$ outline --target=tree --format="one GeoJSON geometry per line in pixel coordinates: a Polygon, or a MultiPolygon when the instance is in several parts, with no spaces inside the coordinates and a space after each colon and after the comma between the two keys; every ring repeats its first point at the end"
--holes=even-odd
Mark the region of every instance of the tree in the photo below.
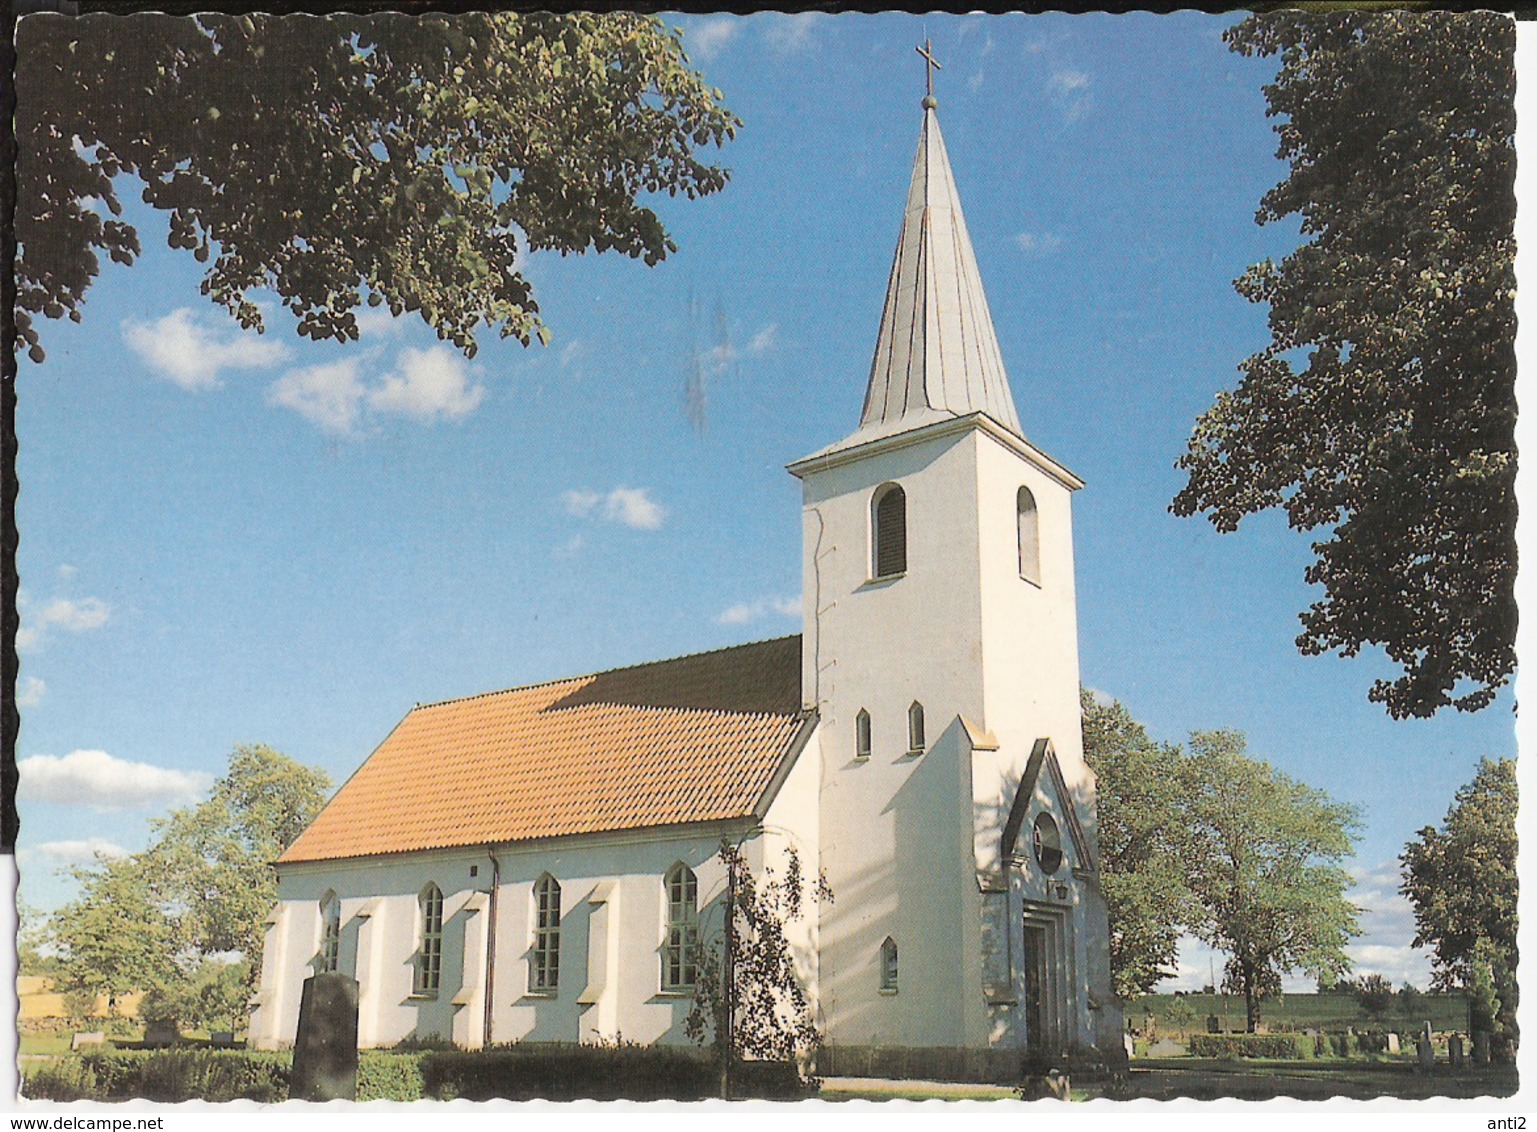
{"type": "Polygon", "coordinates": [[[1299,968],[1317,977],[1334,977],[1350,968],[1343,946],[1357,933],[1356,910],[1343,896],[1351,880],[1338,863],[1350,854],[1358,819],[1353,807],[1331,801],[1323,791],[1298,783],[1264,763],[1247,757],[1245,736],[1235,731],[1211,731],[1191,735],[1186,788],[1187,877],[1200,913],[1195,932],[1209,945],[1228,952],[1225,986],[1245,997],[1248,1030],[1253,1033],[1260,1019],[1260,999],[1279,993],[1282,974],[1299,968]]]}
{"type": "Polygon", "coordinates": [[[1098,778],[1097,805],[1102,890],[1108,907],[1111,968],[1116,995],[1126,999],[1151,991],[1160,980],[1175,973],[1179,936],[1193,913],[1183,865],[1182,834],[1183,762],[1179,748],[1153,742],[1120,702],[1103,705],[1085,688],[1081,693],[1085,759],[1098,778]]]}
{"type": "Polygon", "coordinates": [[[1459,789],[1440,829],[1427,825],[1399,857],[1404,869],[1402,891],[1414,907],[1417,928],[1413,946],[1434,948],[1434,988],[1475,987],[1475,957],[1485,962],[1501,1005],[1495,1015],[1475,1018],[1475,1025],[1493,1030],[1496,1019],[1507,1034],[1514,1035],[1517,1000],[1517,827],[1518,793],[1514,760],[1481,760],[1473,780],[1459,789]]]}
{"type": "Polygon", "coordinates": [[[1406,980],[1402,985],[1398,993],[1399,1009],[1402,1014],[1410,1018],[1415,1018],[1422,1014],[1424,1005],[1424,994],[1410,982],[1406,980]]]}
{"type": "Polygon", "coordinates": [[[82,887],[80,897],[53,915],[53,942],[61,949],[64,985],[116,998],[131,991],[152,992],[169,1015],[185,1010],[192,1021],[239,999],[241,1017],[254,986],[262,950],[262,922],[277,900],[276,880],[269,866],[320,811],[330,787],[325,773],[305,767],[263,745],[237,746],[207,800],[152,823],[156,838],[146,850],[125,858],[98,858],[94,866],[73,870],[82,887]],[[236,952],[245,961],[234,965],[210,957],[236,952]],[[228,984],[238,978],[238,992],[228,984]],[[202,1004],[188,1011],[187,1002],[202,1004]]]}
{"type": "Polygon", "coordinates": [[[59,960],[49,938],[47,916],[28,902],[18,896],[16,900],[17,927],[16,940],[17,974],[24,976],[49,976],[59,974],[59,960]]]}
{"type": "MultiPolygon", "coordinates": [[[[790,849],[783,873],[767,868],[761,878],[754,876],[739,846],[723,841],[718,854],[728,879],[721,934],[701,943],[694,999],[685,1021],[685,1031],[692,1040],[716,1044],[726,1073],[732,1061],[746,1059],[786,1061],[814,1050],[821,1042],[785,928],[805,917],[808,890],[798,853],[790,849]]],[[[816,899],[832,902],[833,894],[820,874],[813,885],[816,899]]]]}
{"type": "Polygon", "coordinates": [[[184,949],[184,938],[168,911],[168,885],[172,878],[150,867],[140,857],[107,857],[98,855],[93,866],[70,869],[82,887],[78,897],[55,912],[51,922],[53,943],[62,951],[60,981],[61,990],[91,997],[107,996],[109,1014],[116,1016],[122,997],[132,992],[146,992],[174,984],[180,976],[178,958],[184,949]]]}
{"type": "Polygon", "coordinates": [[[36,317],[81,319],[80,305],[99,268],[99,254],[128,265],[141,253],[137,232],[124,220],[115,177],[135,177],[147,203],[170,214],[170,244],[209,264],[201,290],[248,328],[264,326],[251,292],[268,288],[297,317],[299,333],[315,338],[357,339],[355,310],[362,301],[418,313],[440,335],[473,357],[480,327],[523,341],[548,337],[520,261],[523,250],[616,251],[655,264],[677,248],[655,213],[640,201],[647,194],[703,196],[724,187],[727,171],[697,159],[695,150],[724,143],[740,124],[689,66],[678,35],[650,16],[624,13],[550,15],[501,12],[430,16],[137,15],[121,19],[30,18],[18,24],[19,88],[18,334],[35,362],[43,357],[36,317]]]}
{"type": "Polygon", "coordinates": [[[1379,1021],[1390,1012],[1395,996],[1391,982],[1381,974],[1374,973],[1362,977],[1356,989],[1356,996],[1359,1004],[1369,1017],[1379,1021]]]}
{"type": "Polygon", "coordinates": [[[1204,512],[1219,531],[1234,531],[1246,515],[1281,506],[1296,530],[1332,529],[1305,575],[1325,596],[1302,614],[1301,652],[1354,654],[1379,644],[1403,674],[1376,682],[1368,694],[1395,718],[1429,716],[1447,704],[1469,712],[1488,705],[1513,671],[1515,621],[1514,379],[1514,24],[1501,13],[1353,13],[1326,15],[1280,12],[1255,15],[1225,33],[1230,48],[1246,56],[1280,56],[1278,79],[1264,89],[1290,174],[1260,202],[1259,224],[1299,215],[1305,242],[1281,262],[1255,264],[1235,284],[1244,298],[1269,305],[1270,344],[1243,362],[1241,383],[1201,416],[1178,466],[1190,477],[1170,508],[1181,517],[1204,512]]]}

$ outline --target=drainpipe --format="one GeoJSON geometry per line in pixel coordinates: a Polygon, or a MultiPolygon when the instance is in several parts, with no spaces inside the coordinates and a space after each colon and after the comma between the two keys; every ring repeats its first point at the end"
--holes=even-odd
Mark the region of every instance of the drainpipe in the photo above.
{"type": "Polygon", "coordinates": [[[485,989],[484,998],[483,1047],[489,1047],[492,1043],[494,999],[494,978],[498,899],[500,883],[500,865],[494,854],[494,846],[487,846],[486,850],[492,866],[487,924],[485,989]]]}

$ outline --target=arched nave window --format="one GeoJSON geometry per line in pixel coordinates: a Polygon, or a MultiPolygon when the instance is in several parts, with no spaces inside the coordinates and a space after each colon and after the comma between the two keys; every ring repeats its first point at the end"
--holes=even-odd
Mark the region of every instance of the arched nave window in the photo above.
{"type": "Polygon", "coordinates": [[[1021,577],[1036,585],[1041,585],[1040,564],[1039,521],[1035,499],[1027,487],[1021,486],[1017,494],[1017,513],[1019,570],[1021,577]]]}
{"type": "Polygon", "coordinates": [[[530,990],[551,993],[559,988],[559,954],[561,907],[561,890],[557,880],[545,873],[536,883],[534,891],[535,910],[535,933],[531,961],[530,990]]]}
{"type": "Polygon", "coordinates": [[[924,752],[926,746],[925,735],[924,712],[923,706],[915,701],[910,707],[908,712],[909,730],[909,753],[914,754],[924,752]]]}
{"type": "Polygon", "coordinates": [[[901,575],[907,570],[907,550],[905,493],[899,485],[889,484],[877,490],[873,502],[873,548],[872,561],[874,577],[878,579],[901,575]]]}
{"type": "Polygon", "coordinates": [[[443,894],[436,884],[430,884],[419,894],[418,935],[418,950],[413,993],[434,998],[439,990],[441,977],[443,933],[443,894]]]}
{"type": "Polygon", "coordinates": [[[868,759],[871,753],[871,718],[867,710],[861,709],[856,716],[856,758],[861,760],[868,759]]]}
{"type": "Polygon", "coordinates": [[[322,927],[317,970],[321,972],[333,972],[338,970],[340,945],[340,900],[334,891],[328,891],[320,902],[320,908],[322,927]]]}
{"type": "Polygon", "coordinates": [[[667,896],[667,940],[663,957],[662,985],[665,990],[691,989],[695,984],[698,931],[698,899],[697,878],[692,870],[680,862],[674,865],[665,876],[664,884],[667,896]]]}
{"type": "Polygon", "coordinates": [[[897,945],[889,935],[880,946],[880,991],[889,993],[896,992],[898,988],[899,966],[897,945]]]}

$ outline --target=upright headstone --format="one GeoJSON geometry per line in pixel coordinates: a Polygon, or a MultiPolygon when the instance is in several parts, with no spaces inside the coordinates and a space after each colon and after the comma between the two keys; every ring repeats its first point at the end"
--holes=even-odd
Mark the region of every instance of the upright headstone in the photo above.
{"type": "Polygon", "coordinates": [[[147,1022],[142,1044],[144,1048],[158,1049],[173,1046],[179,1038],[179,1026],[175,1019],[157,1019],[147,1022]]]}
{"type": "Polygon", "coordinates": [[[1463,1067],[1465,1059],[1465,1052],[1463,1039],[1460,1034],[1454,1033],[1448,1037],[1448,1059],[1452,1069],[1459,1069],[1463,1067]]]}
{"type": "Polygon", "coordinates": [[[1417,1066],[1421,1071],[1428,1072],[1433,1071],[1435,1064],[1435,1057],[1433,1044],[1429,1037],[1421,1037],[1417,1043],[1417,1066]]]}
{"type": "Polygon", "coordinates": [[[1476,1031],[1472,1034],[1473,1050],[1473,1060],[1480,1065],[1488,1065],[1491,1059],[1490,1055],[1491,1047],[1490,1034],[1486,1031],[1476,1031]]]}
{"type": "Polygon", "coordinates": [[[1399,1035],[1395,1032],[1388,1032],[1386,1035],[1386,1046],[1388,1054],[1399,1054],[1401,1051],[1399,1035]]]}
{"type": "Polygon", "coordinates": [[[105,1031],[92,1031],[90,1032],[74,1032],[71,1042],[71,1051],[76,1052],[88,1046],[104,1046],[105,1031]]]}
{"type": "Polygon", "coordinates": [[[290,1099],[321,1101],[337,1099],[355,1100],[358,1062],[358,982],[338,972],[325,972],[314,975],[303,983],[290,1082],[290,1099]]]}

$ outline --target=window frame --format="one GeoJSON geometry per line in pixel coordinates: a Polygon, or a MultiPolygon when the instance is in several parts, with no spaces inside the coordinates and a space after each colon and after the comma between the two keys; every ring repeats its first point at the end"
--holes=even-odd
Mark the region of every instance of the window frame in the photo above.
{"type": "Polygon", "coordinates": [[[417,928],[418,947],[413,972],[412,996],[422,998],[436,998],[441,988],[443,941],[443,894],[440,887],[431,881],[418,895],[417,928]]]}
{"type": "Polygon", "coordinates": [[[328,890],[319,902],[321,929],[316,968],[317,973],[339,972],[340,946],[340,898],[334,890],[328,890]]]}
{"type": "Polygon", "coordinates": [[[1040,545],[1039,509],[1033,492],[1026,485],[1021,485],[1016,492],[1016,514],[1018,565],[1020,577],[1038,588],[1042,585],[1040,545]]]}
{"type": "Polygon", "coordinates": [[[1049,811],[1041,810],[1032,823],[1032,844],[1033,854],[1044,875],[1049,877],[1057,874],[1066,861],[1066,853],[1060,825],[1049,811]],[[1049,864],[1047,859],[1054,854],[1049,864]]]}
{"type": "Polygon", "coordinates": [[[912,755],[923,754],[926,750],[926,731],[923,705],[918,701],[914,699],[908,710],[909,739],[908,754],[912,755]]]}
{"type": "Polygon", "coordinates": [[[532,890],[533,912],[533,945],[530,951],[529,994],[552,996],[559,992],[561,913],[561,885],[551,874],[545,873],[535,883],[532,890]]]}
{"type": "Polygon", "coordinates": [[[872,495],[870,523],[870,577],[872,581],[883,581],[903,577],[908,570],[907,501],[905,489],[899,484],[893,482],[881,485],[872,495]],[[883,510],[891,499],[898,499],[900,507],[895,530],[882,524],[883,510]],[[895,568],[883,569],[883,558],[894,557],[899,560],[887,563],[895,568]],[[893,548],[892,535],[900,545],[893,548]]]}
{"type": "Polygon", "coordinates": [[[856,735],[855,740],[856,747],[855,758],[859,761],[865,761],[870,758],[872,749],[872,733],[871,716],[867,709],[861,708],[856,715],[855,722],[856,735]]]}
{"type": "Polygon", "coordinates": [[[888,935],[881,944],[879,954],[879,990],[881,994],[892,995],[899,993],[900,954],[898,946],[893,937],[888,935]]]}
{"type": "Polygon", "coordinates": [[[660,986],[664,993],[690,992],[697,986],[699,922],[697,874],[681,861],[675,863],[663,877],[663,887],[665,903],[665,937],[662,952],[660,986]]]}

